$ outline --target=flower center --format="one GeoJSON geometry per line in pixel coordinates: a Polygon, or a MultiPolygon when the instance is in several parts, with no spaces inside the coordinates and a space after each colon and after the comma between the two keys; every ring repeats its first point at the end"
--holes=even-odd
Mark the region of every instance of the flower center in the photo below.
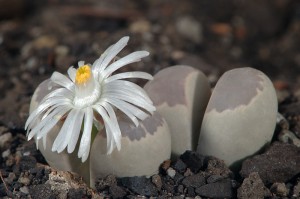
{"type": "Polygon", "coordinates": [[[80,85],[84,84],[90,79],[92,74],[91,75],[91,70],[89,66],[88,65],[84,65],[80,67],[79,67],[76,72],[76,75],[75,80],[76,84],[80,85]]]}
{"type": "Polygon", "coordinates": [[[73,103],[77,108],[81,108],[85,107],[90,106],[96,102],[99,98],[101,93],[101,88],[99,83],[94,79],[93,72],[90,67],[89,65],[83,65],[78,68],[76,72],[75,81],[76,86],[75,89],[75,97],[73,101],[73,103]]]}

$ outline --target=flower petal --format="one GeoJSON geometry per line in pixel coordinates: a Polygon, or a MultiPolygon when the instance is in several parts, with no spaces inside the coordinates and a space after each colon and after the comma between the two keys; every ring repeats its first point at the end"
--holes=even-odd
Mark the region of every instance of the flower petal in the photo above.
{"type": "Polygon", "coordinates": [[[119,100],[127,102],[133,105],[146,110],[149,112],[155,111],[156,110],[154,106],[148,102],[146,101],[141,97],[137,95],[131,94],[133,93],[128,93],[124,91],[117,91],[113,92],[106,92],[102,97],[103,100],[107,100],[111,98],[115,99],[119,99],[119,100]]]}
{"type": "Polygon", "coordinates": [[[121,135],[121,134],[119,126],[115,126],[115,125],[117,122],[118,121],[113,121],[113,119],[109,117],[108,113],[106,111],[103,107],[98,105],[94,105],[93,107],[101,116],[102,117],[105,124],[106,133],[107,137],[107,142],[108,150],[109,152],[111,148],[114,148],[117,143],[120,143],[121,135]],[[119,140],[119,141],[116,140],[120,139],[119,140]]]}
{"type": "Polygon", "coordinates": [[[81,111],[80,109],[79,113],[74,121],[73,129],[71,130],[72,129],[68,130],[72,132],[72,133],[69,138],[65,138],[68,139],[70,139],[69,143],[68,141],[68,145],[67,149],[68,153],[72,153],[75,149],[81,130],[82,123],[83,121],[84,111],[81,111]]]}
{"type": "Polygon", "coordinates": [[[109,98],[114,98],[128,102],[134,105],[144,109],[151,113],[151,114],[156,110],[155,106],[152,105],[145,101],[141,98],[138,98],[137,96],[125,94],[123,93],[107,93],[102,97],[109,98]]]}
{"type": "Polygon", "coordinates": [[[149,52],[145,51],[136,51],[122,58],[108,66],[103,72],[102,77],[105,78],[112,74],[113,72],[126,65],[132,63],[142,60],[140,59],[149,55],[149,52]]]}
{"type": "MultiPolygon", "coordinates": [[[[128,115],[132,115],[137,118],[141,120],[143,120],[148,117],[149,117],[149,114],[146,113],[139,108],[125,101],[119,99],[113,98],[108,98],[104,100],[106,100],[114,106],[119,109],[123,112],[130,118],[132,118],[128,115]],[[130,112],[129,113],[129,114],[126,113],[130,112]],[[126,111],[123,111],[124,110],[126,111]]],[[[137,127],[138,125],[138,123],[136,123],[133,121],[136,125],[137,127]]]]}
{"type": "Polygon", "coordinates": [[[84,65],[85,61],[79,61],[78,63],[78,67],[80,67],[84,65]]]}
{"type": "Polygon", "coordinates": [[[130,82],[131,85],[132,83],[132,86],[126,86],[124,87],[125,84],[129,85],[127,81],[127,84],[126,81],[116,80],[116,81],[110,82],[109,85],[107,84],[104,91],[103,92],[102,97],[106,99],[111,97],[113,98],[117,98],[121,100],[126,101],[140,107],[145,109],[150,112],[154,111],[156,110],[152,102],[149,97],[145,94],[143,93],[146,91],[142,90],[139,86],[130,82]],[[119,83],[123,82],[123,86],[119,83]],[[117,82],[117,81],[119,81],[121,82],[117,82]]]}
{"type": "MultiPolygon", "coordinates": [[[[111,154],[113,150],[116,146],[115,141],[114,143],[114,139],[112,139],[112,134],[113,134],[110,128],[108,128],[106,129],[107,141],[107,154],[111,154]]],[[[108,125],[105,121],[104,123],[106,127],[108,125]]]]}
{"type": "Polygon", "coordinates": [[[109,77],[104,81],[107,83],[117,80],[121,79],[134,78],[139,78],[143,79],[152,80],[153,78],[153,76],[148,73],[144,72],[134,71],[136,72],[128,72],[120,73],[109,77]]]}
{"type": "MultiPolygon", "coordinates": [[[[46,150],[46,145],[47,137],[45,135],[42,139],[43,145],[44,150],[46,150]]],[[[37,142],[38,144],[38,141],[37,142]]]]}
{"type": "Polygon", "coordinates": [[[139,86],[138,85],[128,81],[122,80],[117,80],[110,82],[105,85],[104,93],[124,93],[130,95],[136,96],[142,98],[142,99],[150,104],[152,104],[152,102],[145,90],[143,89],[139,86]]]}
{"type": "Polygon", "coordinates": [[[58,117],[59,119],[71,108],[67,107],[63,107],[65,106],[58,108],[57,108],[52,111],[48,116],[49,117],[47,117],[40,121],[38,125],[33,128],[30,132],[27,137],[28,137],[28,141],[29,140],[34,136],[43,128],[44,128],[53,117],[58,117]]]}
{"type": "Polygon", "coordinates": [[[107,112],[113,124],[114,129],[110,129],[115,131],[112,131],[112,134],[113,136],[118,150],[120,150],[121,146],[121,133],[120,129],[115,112],[110,104],[106,102],[103,103],[103,108],[106,109],[107,112]]]}
{"type": "Polygon", "coordinates": [[[75,86],[73,82],[68,78],[64,75],[60,73],[55,71],[52,75],[50,79],[55,83],[73,92],[75,91],[75,86]]]}
{"type": "Polygon", "coordinates": [[[73,123],[75,118],[78,113],[78,110],[76,109],[72,109],[68,114],[66,120],[65,120],[63,125],[54,142],[52,146],[52,151],[61,151],[62,148],[65,148],[65,146],[61,145],[65,142],[63,141],[68,141],[70,140],[66,140],[66,138],[70,132],[69,130],[73,127],[74,123],[73,123]]]}
{"type": "Polygon", "coordinates": [[[71,100],[74,96],[74,93],[69,90],[65,88],[59,88],[57,89],[56,89],[52,91],[45,96],[40,103],[40,104],[44,102],[50,98],[57,97],[63,97],[71,100]]]}
{"type": "Polygon", "coordinates": [[[124,101],[116,99],[110,98],[109,99],[105,99],[106,101],[114,106],[121,111],[130,118],[135,125],[136,126],[138,126],[139,123],[137,119],[134,114],[130,111],[128,110],[127,106],[122,106],[120,102],[124,102],[124,101]]]}
{"type": "Polygon", "coordinates": [[[76,72],[76,70],[72,65],[68,70],[67,72],[69,76],[69,78],[73,81],[71,82],[75,82],[76,72]]]}
{"type": "Polygon", "coordinates": [[[126,36],[122,38],[108,50],[106,55],[100,65],[97,65],[95,68],[95,70],[98,70],[99,72],[103,71],[116,55],[127,45],[129,38],[130,37],[126,36]]]}
{"type": "Polygon", "coordinates": [[[56,99],[48,100],[41,104],[32,112],[27,120],[25,125],[25,129],[30,129],[35,122],[42,113],[49,108],[51,108],[53,106],[70,106],[71,108],[69,100],[64,98],[58,98],[56,99]]]}
{"type": "Polygon", "coordinates": [[[108,47],[104,52],[104,53],[101,54],[100,58],[96,59],[92,66],[92,68],[93,72],[97,72],[99,70],[102,63],[104,59],[110,51],[111,49],[114,45],[112,45],[108,47]]]}
{"type": "Polygon", "coordinates": [[[85,115],[84,120],[84,128],[80,143],[78,154],[78,158],[82,158],[82,162],[85,162],[88,157],[90,149],[91,142],[91,138],[93,122],[93,109],[89,107],[85,109],[85,113],[83,114],[85,115]]]}

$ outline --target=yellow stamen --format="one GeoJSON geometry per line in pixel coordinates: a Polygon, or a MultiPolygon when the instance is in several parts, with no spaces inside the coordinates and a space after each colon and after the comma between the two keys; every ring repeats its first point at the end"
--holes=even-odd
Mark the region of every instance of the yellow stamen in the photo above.
{"type": "Polygon", "coordinates": [[[89,66],[88,65],[84,65],[80,67],[79,67],[76,72],[76,75],[75,80],[76,84],[80,84],[78,85],[86,83],[90,78],[92,74],[91,75],[91,70],[89,66]]]}

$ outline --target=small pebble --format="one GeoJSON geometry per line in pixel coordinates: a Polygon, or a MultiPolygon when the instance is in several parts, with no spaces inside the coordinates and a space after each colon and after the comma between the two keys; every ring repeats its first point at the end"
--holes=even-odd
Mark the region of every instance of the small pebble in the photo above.
{"type": "Polygon", "coordinates": [[[185,17],[180,17],[176,22],[176,28],[179,34],[187,39],[199,44],[202,40],[202,26],[200,22],[196,20],[189,16],[183,16],[185,17]]]}
{"type": "Polygon", "coordinates": [[[187,167],[185,163],[180,159],[178,159],[174,164],[172,167],[178,172],[180,173],[184,173],[187,167]]]}
{"type": "Polygon", "coordinates": [[[10,167],[11,166],[14,164],[15,164],[15,159],[11,154],[6,161],[6,166],[10,167]]]}
{"type": "Polygon", "coordinates": [[[9,131],[9,133],[6,133],[0,136],[0,148],[3,148],[6,142],[7,142],[12,139],[12,135],[9,131]]]}
{"type": "Polygon", "coordinates": [[[59,56],[66,56],[69,52],[69,48],[67,46],[59,45],[61,46],[57,46],[55,49],[55,53],[59,56]]]}
{"type": "Polygon", "coordinates": [[[179,173],[175,173],[177,174],[175,175],[173,181],[174,179],[175,184],[180,184],[181,182],[184,178],[185,177],[181,174],[179,173]]]}
{"type": "Polygon", "coordinates": [[[37,38],[33,41],[33,44],[34,48],[38,49],[51,48],[55,47],[55,46],[57,43],[57,38],[56,38],[52,36],[45,35],[41,36],[37,38]]]}
{"type": "Polygon", "coordinates": [[[39,63],[37,57],[32,57],[28,59],[24,66],[24,69],[26,69],[30,71],[35,70],[38,66],[39,63]]]}
{"type": "Polygon", "coordinates": [[[238,188],[237,193],[237,197],[241,199],[256,198],[263,198],[269,196],[270,196],[269,190],[264,186],[264,184],[259,175],[257,172],[252,172],[248,177],[244,179],[242,185],[238,188]]]}
{"type": "Polygon", "coordinates": [[[300,197],[300,182],[299,180],[295,186],[294,185],[293,191],[293,195],[292,196],[296,198],[299,197],[300,197]]]}
{"type": "Polygon", "coordinates": [[[300,147],[300,139],[298,138],[297,137],[294,133],[288,130],[284,130],[286,129],[283,130],[279,133],[278,138],[281,142],[286,143],[290,143],[296,145],[298,147],[300,147]]]}
{"type": "Polygon", "coordinates": [[[230,24],[224,23],[213,23],[210,27],[210,31],[215,34],[219,36],[227,36],[231,34],[232,30],[232,28],[230,24]]]}
{"type": "Polygon", "coordinates": [[[161,164],[161,168],[165,171],[167,171],[171,164],[171,160],[167,160],[165,161],[161,164]]]}
{"type": "Polygon", "coordinates": [[[232,171],[226,166],[224,161],[214,157],[210,157],[208,161],[207,166],[206,172],[210,173],[212,175],[217,175],[225,177],[228,177],[232,175],[232,171]]]}
{"type": "Polygon", "coordinates": [[[175,196],[171,198],[176,199],[187,199],[191,197],[185,197],[181,195],[179,196],[175,196]]]}
{"type": "Polygon", "coordinates": [[[168,168],[167,172],[168,176],[171,176],[169,177],[174,178],[175,174],[176,176],[176,172],[173,168],[169,167],[171,168],[168,168]]]}
{"type": "Polygon", "coordinates": [[[5,182],[9,184],[11,184],[16,178],[16,177],[15,173],[11,172],[11,174],[10,172],[7,178],[5,178],[5,182]]]}
{"type": "Polygon", "coordinates": [[[27,186],[24,186],[20,188],[20,191],[25,194],[29,194],[29,190],[27,186]]]}
{"type": "Polygon", "coordinates": [[[99,178],[97,181],[95,185],[96,189],[100,192],[106,189],[107,187],[112,186],[117,184],[117,182],[115,176],[111,175],[109,175],[104,178],[99,178]]]}
{"type": "Polygon", "coordinates": [[[2,152],[2,158],[7,158],[11,153],[10,149],[8,149],[2,152]]]}
{"type": "Polygon", "coordinates": [[[179,186],[178,184],[177,191],[177,192],[183,194],[184,192],[184,186],[180,184],[179,186]]]}
{"type": "Polygon", "coordinates": [[[162,185],[161,177],[157,174],[156,174],[154,175],[153,175],[151,179],[152,179],[152,183],[158,188],[159,191],[161,189],[162,185]]]}
{"type": "Polygon", "coordinates": [[[27,177],[20,177],[18,180],[18,182],[25,185],[29,185],[30,183],[30,179],[27,177]]]}
{"type": "Polygon", "coordinates": [[[283,102],[290,96],[290,92],[287,90],[276,90],[276,93],[278,101],[279,104],[283,102]]]}
{"type": "Polygon", "coordinates": [[[141,19],[140,19],[136,21],[129,25],[131,26],[129,28],[131,32],[136,33],[145,33],[150,31],[151,27],[151,25],[149,21],[141,19]]]}
{"type": "Polygon", "coordinates": [[[285,117],[281,114],[279,113],[277,113],[277,118],[276,122],[278,126],[279,125],[282,129],[289,129],[289,123],[285,117]]]}
{"type": "Polygon", "coordinates": [[[270,191],[273,193],[279,196],[280,196],[284,197],[288,195],[289,190],[287,188],[284,183],[275,183],[271,186],[270,191]]]}
{"type": "Polygon", "coordinates": [[[184,174],[185,177],[193,175],[193,172],[188,168],[184,174]]]}
{"type": "Polygon", "coordinates": [[[8,128],[4,126],[0,126],[0,134],[2,134],[8,131],[8,128]]]}
{"type": "Polygon", "coordinates": [[[187,187],[187,195],[191,197],[195,197],[196,193],[195,195],[195,188],[191,187],[187,187]]]}

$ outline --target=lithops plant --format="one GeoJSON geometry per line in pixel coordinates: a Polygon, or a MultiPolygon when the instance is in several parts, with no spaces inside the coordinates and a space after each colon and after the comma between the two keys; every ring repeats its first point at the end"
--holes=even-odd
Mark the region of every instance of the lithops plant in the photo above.
{"type": "Polygon", "coordinates": [[[158,111],[166,120],[170,129],[172,140],[172,155],[177,156],[188,150],[196,150],[200,126],[211,92],[207,77],[200,71],[190,66],[178,65],[163,69],[156,74],[153,79],[146,84],[144,88],[152,100],[158,111]]]}
{"type": "MultiPolygon", "coordinates": [[[[88,182],[90,178],[89,175],[89,159],[83,163],[80,161],[82,160],[77,157],[76,153],[78,153],[78,146],[73,153],[68,153],[65,149],[61,153],[53,152],[51,149],[54,141],[58,135],[63,124],[63,120],[60,120],[49,132],[46,138],[42,139],[35,139],[37,147],[43,155],[50,166],[59,170],[75,172],[79,174],[88,182]]],[[[51,81],[49,79],[42,82],[36,89],[31,99],[30,108],[29,112],[31,113],[38,108],[40,104],[44,97],[53,91],[57,87],[48,87],[51,85],[51,81]]],[[[40,124],[40,119],[36,121],[40,124]]]]}
{"type": "Polygon", "coordinates": [[[271,141],[274,131],[276,123],[277,107],[277,99],[275,90],[272,83],[266,75],[256,69],[250,68],[239,68],[228,71],[220,78],[215,87],[206,109],[202,124],[197,151],[201,154],[215,156],[224,160],[227,165],[233,167],[238,166],[240,160],[254,154],[271,141]]]}
{"type": "Polygon", "coordinates": [[[130,123],[127,118],[120,115],[119,122],[122,134],[122,150],[118,151],[116,150],[107,156],[105,147],[106,139],[106,135],[103,130],[96,136],[91,151],[91,157],[98,157],[90,159],[91,183],[95,182],[98,177],[105,177],[108,173],[113,174],[119,177],[127,177],[147,175],[148,177],[154,174],[158,173],[158,167],[163,161],[170,158],[171,148],[171,136],[166,122],[158,112],[156,112],[151,116],[142,121],[138,127],[136,127],[130,123]]]}
{"type": "Polygon", "coordinates": [[[139,61],[150,53],[143,51],[137,51],[115,61],[115,57],[127,44],[129,37],[124,37],[115,44],[109,47],[92,65],[86,64],[82,61],[78,62],[78,70],[72,67],[68,68],[68,77],[55,71],[49,80],[39,85],[32,98],[29,117],[25,125],[28,139],[34,138],[39,148],[50,165],[63,170],[75,171],[83,176],[87,181],[91,178],[90,174],[108,175],[107,168],[91,166],[91,162],[96,164],[100,161],[109,161],[108,165],[130,165],[132,160],[148,163],[141,167],[137,164],[130,170],[126,167],[112,167],[120,171],[111,173],[122,176],[129,176],[136,171],[136,175],[149,175],[156,172],[161,162],[169,158],[171,152],[169,131],[166,123],[158,113],[154,114],[156,109],[144,90],[139,86],[125,79],[132,78],[153,79],[150,74],[143,72],[128,72],[115,74],[116,70],[130,63],[139,61]],[[143,144],[139,152],[139,157],[130,149],[125,147],[132,147],[136,149],[143,144]],[[161,153],[151,153],[152,149],[161,153]],[[105,156],[110,156],[105,160],[100,158],[105,156]],[[123,122],[121,127],[118,120],[123,122]],[[100,155],[101,151],[106,155],[100,155]],[[93,143],[97,140],[95,147],[93,143]],[[138,133],[142,135],[132,135],[138,133]],[[121,118],[128,118],[127,120],[121,118]]]}

